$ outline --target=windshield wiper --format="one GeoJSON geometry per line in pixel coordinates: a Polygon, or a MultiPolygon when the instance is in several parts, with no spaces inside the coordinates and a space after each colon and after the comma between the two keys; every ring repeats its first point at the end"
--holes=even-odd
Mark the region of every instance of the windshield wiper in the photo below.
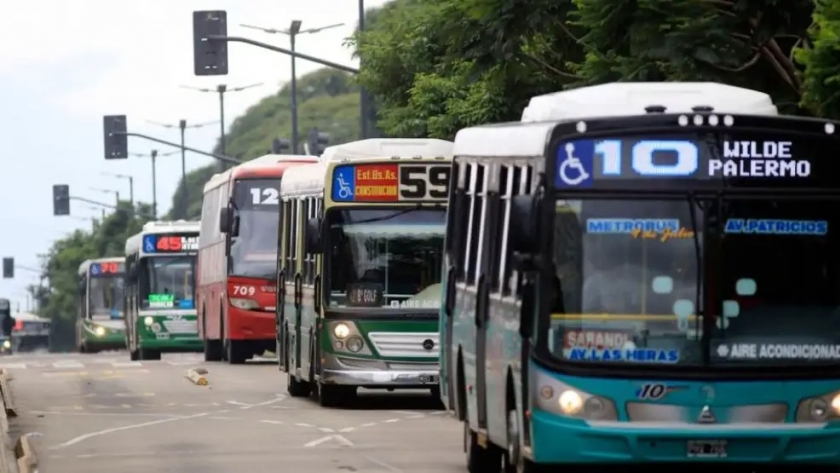
{"type": "Polygon", "coordinates": [[[701,317],[695,318],[695,333],[697,333],[698,327],[698,323],[701,319],[705,310],[700,310],[701,294],[703,271],[700,239],[698,230],[697,213],[696,207],[700,207],[700,203],[696,198],[695,194],[691,192],[687,194],[689,207],[690,221],[690,229],[692,233],[692,238],[694,246],[694,252],[696,269],[695,302],[695,312],[701,317]]]}
{"type": "Polygon", "coordinates": [[[391,219],[414,211],[421,210],[423,209],[419,207],[410,208],[396,212],[392,214],[384,216],[378,217],[357,221],[352,222],[348,222],[348,224],[356,224],[369,223],[383,221],[391,219]]]}

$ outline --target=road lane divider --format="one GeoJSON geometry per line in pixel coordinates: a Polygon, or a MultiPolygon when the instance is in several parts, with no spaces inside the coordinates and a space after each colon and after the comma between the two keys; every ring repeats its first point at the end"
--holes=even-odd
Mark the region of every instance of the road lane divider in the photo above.
{"type": "Polygon", "coordinates": [[[209,384],[206,375],[210,372],[203,368],[192,368],[186,371],[186,378],[195,384],[201,386],[206,386],[209,384]]]}
{"type": "Polygon", "coordinates": [[[30,441],[30,435],[28,434],[20,437],[15,447],[15,452],[17,459],[18,473],[38,473],[38,461],[36,452],[30,441]]]}
{"type": "Polygon", "coordinates": [[[10,472],[14,470],[17,462],[17,457],[12,447],[16,444],[10,439],[9,418],[17,416],[9,381],[11,377],[7,369],[0,369],[0,401],[3,405],[0,409],[0,442],[3,442],[0,446],[0,472],[10,472]]]}

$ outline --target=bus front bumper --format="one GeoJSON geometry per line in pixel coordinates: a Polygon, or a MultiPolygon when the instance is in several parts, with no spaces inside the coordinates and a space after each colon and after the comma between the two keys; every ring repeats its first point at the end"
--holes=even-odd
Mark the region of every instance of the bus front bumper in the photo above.
{"type": "Polygon", "coordinates": [[[809,428],[794,424],[778,424],[777,429],[760,426],[737,429],[723,425],[718,428],[712,426],[690,429],[662,426],[654,428],[641,428],[625,422],[591,423],[569,419],[540,410],[534,410],[531,418],[533,459],[540,464],[614,465],[624,463],[647,464],[669,464],[704,463],[754,465],[783,465],[840,466],[840,428],[817,426],[809,428]],[[698,458],[687,456],[688,443],[704,440],[721,440],[726,442],[726,456],[717,458],[698,458]]]}
{"type": "Polygon", "coordinates": [[[399,363],[395,367],[386,361],[378,360],[346,358],[329,354],[323,358],[321,382],[325,384],[354,386],[369,388],[392,388],[411,389],[432,388],[439,385],[439,362],[425,362],[399,363]]]}

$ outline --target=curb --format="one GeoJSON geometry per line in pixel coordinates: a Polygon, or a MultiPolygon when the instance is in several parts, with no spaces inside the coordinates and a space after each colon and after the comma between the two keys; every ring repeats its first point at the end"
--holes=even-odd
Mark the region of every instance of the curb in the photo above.
{"type": "Polygon", "coordinates": [[[17,413],[14,404],[9,382],[11,378],[9,372],[5,369],[0,369],[0,394],[2,394],[2,398],[6,413],[8,417],[16,417],[17,413]]]}
{"type": "Polygon", "coordinates": [[[192,368],[186,371],[186,378],[190,380],[193,383],[200,386],[208,386],[208,381],[206,375],[210,372],[203,368],[192,368]]]}
{"type": "Polygon", "coordinates": [[[28,434],[20,437],[15,447],[15,451],[17,458],[18,469],[19,473],[38,473],[38,462],[36,453],[31,443],[30,443],[28,434]]]}

